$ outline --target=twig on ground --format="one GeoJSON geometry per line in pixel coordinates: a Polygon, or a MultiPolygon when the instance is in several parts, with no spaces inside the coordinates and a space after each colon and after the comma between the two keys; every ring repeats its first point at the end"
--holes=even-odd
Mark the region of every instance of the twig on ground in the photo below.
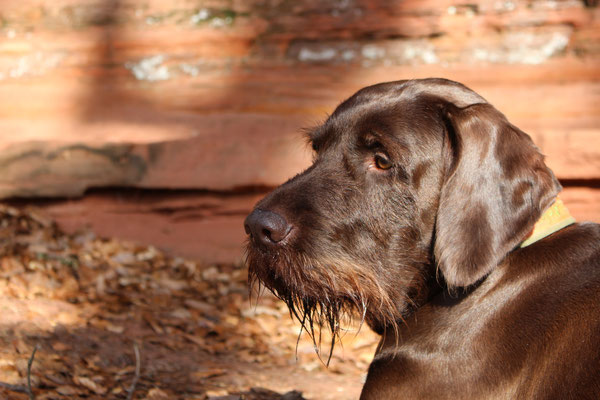
{"type": "Polygon", "coordinates": [[[30,400],[35,400],[35,396],[32,390],[31,385],[31,369],[34,359],[36,353],[40,345],[36,344],[28,361],[27,368],[27,386],[23,385],[19,385],[11,384],[3,382],[0,382],[0,388],[4,388],[10,391],[19,393],[23,393],[28,394],[30,400]]]}
{"type": "Polygon", "coordinates": [[[33,393],[31,386],[31,369],[34,358],[39,346],[40,345],[36,344],[28,361],[27,368],[27,391],[30,400],[35,400],[35,396],[33,393]]]}
{"type": "Polygon", "coordinates": [[[127,391],[128,391],[128,393],[127,400],[131,400],[133,397],[134,391],[135,393],[136,386],[140,377],[141,362],[140,361],[140,353],[138,345],[135,341],[134,343],[134,350],[136,361],[135,374],[131,385],[127,391]]]}
{"type": "Polygon", "coordinates": [[[19,385],[11,384],[3,382],[0,382],[0,388],[4,388],[10,391],[20,393],[28,393],[28,388],[23,385],[19,385]]]}

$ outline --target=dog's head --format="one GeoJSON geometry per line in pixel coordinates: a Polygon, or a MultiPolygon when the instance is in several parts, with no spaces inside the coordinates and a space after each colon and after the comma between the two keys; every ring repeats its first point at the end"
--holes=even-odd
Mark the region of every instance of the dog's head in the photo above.
{"type": "Polygon", "coordinates": [[[526,235],[561,188],[543,161],[543,157],[527,135],[513,125],[483,98],[461,84],[441,79],[426,79],[385,83],[365,88],[341,104],[323,125],[310,131],[308,136],[315,153],[312,166],[276,189],[259,203],[246,220],[245,227],[250,236],[247,247],[247,259],[251,280],[258,280],[285,301],[305,326],[328,325],[336,334],[340,317],[351,309],[357,309],[370,326],[379,332],[394,326],[427,296],[427,289],[440,273],[448,288],[466,287],[484,278],[526,235]]]}

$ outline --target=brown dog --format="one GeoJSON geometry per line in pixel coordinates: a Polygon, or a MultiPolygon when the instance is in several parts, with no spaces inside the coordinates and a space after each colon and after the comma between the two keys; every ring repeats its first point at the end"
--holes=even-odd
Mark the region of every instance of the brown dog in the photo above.
{"type": "Polygon", "coordinates": [[[266,196],[246,219],[245,227],[250,236],[246,253],[251,280],[258,280],[286,302],[310,333],[314,325],[325,325],[337,334],[341,317],[357,312],[382,338],[362,392],[361,399],[600,399],[600,225],[589,223],[572,224],[567,211],[556,197],[561,187],[528,135],[509,123],[506,118],[479,95],[460,84],[438,78],[387,83],[366,87],[341,104],[323,125],[308,134],[316,155],[312,166],[266,196]],[[539,219],[534,235],[521,247],[539,219]]]}

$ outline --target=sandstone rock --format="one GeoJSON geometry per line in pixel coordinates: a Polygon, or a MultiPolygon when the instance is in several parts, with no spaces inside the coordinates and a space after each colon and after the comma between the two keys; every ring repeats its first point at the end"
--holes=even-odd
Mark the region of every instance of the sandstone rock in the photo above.
{"type": "Polygon", "coordinates": [[[321,121],[338,103],[361,87],[381,81],[441,75],[471,85],[535,138],[559,177],[571,179],[598,179],[599,169],[600,74],[599,51],[593,44],[599,23],[598,8],[587,8],[578,1],[533,3],[520,1],[492,4],[481,0],[461,5],[451,1],[362,1],[281,3],[212,1],[201,6],[182,0],[172,2],[131,0],[83,3],[73,0],[9,0],[3,3],[0,52],[0,197],[77,196],[89,188],[108,186],[224,190],[252,186],[275,186],[307,165],[310,159],[298,130],[321,121]]]}
{"type": "Polygon", "coordinates": [[[120,141],[102,142],[70,142],[44,141],[16,143],[0,145],[0,197],[53,197],[82,195],[87,188],[107,186],[133,186],[137,187],[178,189],[201,188],[213,190],[227,190],[248,186],[274,186],[284,181],[306,166],[310,159],[310,152],[299,132],[300,121],[293,117],[266,116],[258,114],[239,114],[188,118],[189,127],[181,129],[195,130],[192,137],[185,139],[144,143],[129,142],[131,129],[126,123],[116,124],[121,132],[120,141]]]}
{"type": "Polygon", "coordinates": [[[190,257],[211,263],[241,262],[245,237],[243,221],[254,205],[265,193],[261,191],[254,194],[227,195],[198,192],[176,192],[138,191],[134,190],[118,191],[112,190],[91,193],[82,198],[69,200],[51,200],[35,203],[41,213],[57,221],[60,227],[68,232],[90,229],[99,236],[120,238],[142,244],[152,244],[175,255],[190,257]]]}
{"type": "Polygon", "coordinates": [[[578,186],[568,186],[563,189],[560,195],[561,198],[567,206],[572,215],[579,221],[592,221],[600,224],[600,187],[593,188],[578,186]]]}
{"type": "MultiPolygon", "coordinates": [[[[211,263],[240,262],[243,257],[243,249],[246,236],[243,227],[243,221],[254,205],[266,192],[261,190],[253,194],[223,195],[199,192],[139,191],[132,190],[120,191],[95,191],[80,199],[37,202],[36,205],[44,215],[57,220],[60,227],[70,232],[88,228],[102,236],[115,237],[145,244],[151,244],[172,254],[185,256],[211,263]]],[[[560,196],[574,217],[579,221],[591,221],[600,222],[600,189],[572,186],[566,186],[560,196]]]]}

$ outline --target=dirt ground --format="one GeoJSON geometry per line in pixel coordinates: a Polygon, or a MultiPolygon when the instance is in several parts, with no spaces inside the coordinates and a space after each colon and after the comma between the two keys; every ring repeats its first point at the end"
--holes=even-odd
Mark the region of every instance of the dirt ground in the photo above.
{"type": "MultiPolygon", "coordinates": [[[[247,272],[242,265],[209,265],[166,255],[154,248],[98,237],[89,231],[68,236],[35,212],[0,205],[0,399],[177,399],[246,400],[357,399],[378,338],[365,327],[357,333],[355,327],[350,329],[336,346],[329,367],[316,355],[313,344],[304,332],[298,342],[299,324],[291,319],[285,305],[268,294],[250,302],[246,280],[247,272]],[[28,393],[28,376],[31,380],[31,393],[28,393]]],[[[324,340],[324,352],[329,347],[324,340]]]]}

